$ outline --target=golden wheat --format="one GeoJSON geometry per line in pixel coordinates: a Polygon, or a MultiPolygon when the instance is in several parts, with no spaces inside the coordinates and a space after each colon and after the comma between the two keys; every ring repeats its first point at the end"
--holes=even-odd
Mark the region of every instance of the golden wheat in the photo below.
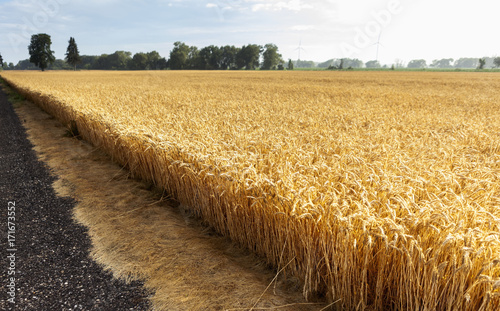
{"type": "Polygon", "coordinates": [[[287,271],[302,279],[304,295],[325,294],[341,309],[456,310],[497,310],[500,306],[500,130],[499,75],[482,73],[311,72],[3,72],[2,76],[11,86],[65,123],[75,120],[82,137],[105,150],[139,177],[150,180],[164,188],[220,232],[266,258],[270,263],[287,271]]]}

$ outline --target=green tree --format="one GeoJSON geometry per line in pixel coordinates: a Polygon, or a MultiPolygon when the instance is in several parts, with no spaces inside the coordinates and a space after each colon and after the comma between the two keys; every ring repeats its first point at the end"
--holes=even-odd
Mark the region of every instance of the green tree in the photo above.
{"type": "Polygon", "coordinates": [[[275,70],[279,64],[283,62],[282,55],[278,53],[278,47],[274,44],[267,44],[264,46],[263,59],[263,63],[261,67],[261,69],[266,70],[275,70]]]}
{"type": "Polygon", "coordinates": [[[477,58],[458,58],[454,63],[454,67],[457,68],[477,68],[479,64],[477,58]]]}
{"type": "Polygon", "coordinates": [[[168,63],[165,57],[163,57],[159,59],[157,63],[157,68],[155,69],[159,70],[163,70],[167,68],[168,68],[168,63]]]}
{"type": "Polygon", "coordinates": [[[361,60],[357,59],[344,58],[342,59],[331,59],[325,62],[320,63],[316,66],[319,68],[327,68],[331,66],[334,67],[338,67],[339,63],[340,64],[341,60],[343,60],[343,66],[344,68],[348,67],[355,68],[362,68],[364,64],[361,60]]]}
{"type": "Polygon", "coordinates": [[[235,59],[236,68],[238,69],[242,69],[245,68],[246,64],[246,56],[245,58],[246,50],[246,46],[243,46],[238,52],[235,59]]]}
{"type": "Polygon", "coordinates": [[[73,66],[75,71],[76,71],[76,65],[80,63],[81,61],[78,48],[74,38],[70,36],[69,44],[67,48],[66,56],[65,59],[67,63],[73,66]]]}
{"type": "Polygon", "coordinates": [[[149,69],[148,62],[149,62],[148,55],[144,53],[136,53],[133,57],[129,62],[128,67],[128,69],[133,70],[144,70],[149,69]]]}
{"type": "Polygon", "coordinates": [[[259,65],[260,55],[262,48],[261,46],[254,44],[250,44],[242,47],[238,52],[236,56],[236,64],[238,69],[255,70],[259,65]]]}
{"type": "Polygon", "coordinates": [[[91,69],[105,70],[109,70],[112,68],[108,67],[107,60],[109,55],[107,54],[103,54],[101,55],[96,57],[96,58],[92,63],[91,69]]]}
{"type": "Polygon", "coordinates": [[[427,64],[425,60],[423,59],[418,59],[416,60],[412,60],[408,63],[407,68],[426,68],[427,66],[427,64]]]}
{"type": "Polygon", "coordinates": [[[343,70],[345,66],[346,61],[347,60],[343,58],[339,60],[334,60],[331,65],[326,69],[330,70],[343,70]]]}
{"type": "Polygon", "coordinates": [[[30,44],[28,48],[30,56],[29,61],[34,64],[38,67],[43,71],[47,68],[49,64],[53,63],[55,61],[54,52],[50,50],[51,46],[51,37],[46,34],[39,34],[35,35],[32,35],[30,44]]]}
{"type": "Polygon", "coordinates": [[[326,61],[318,64],[317,67],[320,68],[327,68],[332,65],[335,61],[335,59],[330,59],[326,61]]]}
{"type": "Polygon", "coordinates": [[[3,69],[4,66],[3,59],[2,55],[0,53],[0,69],[3,69]]]}
{"type": "Polygon", "coordinates": [[[184,69],[203,69],[203,63],[201,58],[199,49],[195,46],[190,46],[189,49],[188,57],[186,63],[186,68],[184,69]]]}
{"type": "Polygon", "coordinates": [[[339,64],[338,67],[339,71],[340,70],[344,69],[344,64],[345,60],[343,59],[341,59],[339,64]]]}
{"type": "Polygon", "coordinates": [[[81,59],[80,67],[87,70],[95,68],[95,64],[99,56],[93,56],[83,55],[82,54],[81,59]]]}
{"type": "MultiPolygon", "coordinates": [[[[446,58],[448,59],[433,60],[432,65],[431,63],[430,67],[437,68],[453,68],[453,65],[450,63],[454,62],[452,58],[446,58]]],[[[410,65],[409,63],[408,65],[410,65]]]]}
{"type": "Polygon", "coordinates": [[[236,61],[236,57],[240,50],[241,49],[234,46],[235,45],[231,46],[227,45],[222,48],[221,62],[221,69],[227,70],[228,69],[235,69],[237,68],[236,61]]]}
{"type": "Polygon", "coordinates": [[[35,70],[39,69],[35,64],[31,63],[29,59],[25,59],[27,60],[22,60],[17,63],[17,65],[15,65],[15,69],[18,70],[35,70]]]}
{"type": "Polygon", "coordinates": [[[365,64],[366,68],[380,68],[381,66],[379,62],[380,61],[374,60],[370,61],[369,61],[365,64]]]}
{"type": "Polygon", "coordinates": [[[288,65],[287,69],[290,70],[294,70],[294,65],[292,60],[290,59],[289,58],[288,65]]]}
{"type": "Polygon", "coordinates": [[[125,51],[116,51],[116,52],[108,56],[108,61],[111,68],[109,69],[116,70],[124,70],[128,69],[128,64],[132,57],[132,56],[131,52],[125,51]]]}
{"type": "Polygon", "coordinates": [[[362,68],[363,66],[363,62],[361,60],[357,59],[351,59],[347,58],[343,60],[345,61],[344,64],[345,66],[353,68],[362,68]]]}
{"type": "Polygon", "coordinates": [[[162,58],[158,52],[157,51],[154,51],[147,53],[148,63],[147,67],[151,70],[159,70],[164,69],[167,67],[165,58],[162,58]]]}
{"type": "Polygon", "coordinates": [[[314,62],[314,61],[297,60],[294,65],[297,68],[314,68],[316,66],[314,62]]]}
{"type": "Polygon", "coordinates": [[[481,70],[485,68],[484,67],[486,63],[486,59],[485,58],[481,58],[477,61],[479,61],[479,65],[478,65],[477,69],[481,70]]]}
{"type": "Polygon", "coordinates": [[[202,48],[199,53],[199,56],[201,60],[201,69],[215,70],[222,69],[223,65],[223,53],[224,51],[222,47],[220,48],[211,44],[210,46],[202,48]]]}
{"type": "Polygon", "coordinates": [[[500,68],[500,57],[496,57],[493,61],[493,62],[495,66],[495,67],[500,68]]]}
{"type": "Polygon", "coordinates": [[[54,70],[71,70],[75,68],[63,60],[61,59],[56,59],[53,63],[48,66],[47,69],[54,70]]]}
{"type": "Polygon", "coordinates": [[[107,54],[103,54],[95,59],[92,63],[91,69],[108,70],[124,70],[128,69],[128,65],[132,58],[131,56],[131,52],[125,51],[117,51],[114,53],[109,55],[107,54]]]}
{"type": "Polygon", "coordinates": [[[190,51],[190,47],[184,43],[179,41],[178,41],[174,43],[174,47],[172,51],[170,52],[169,65],[170,69],[177,70],[181,69],[185,69],[187,65],[187,62],[190,51]]]}

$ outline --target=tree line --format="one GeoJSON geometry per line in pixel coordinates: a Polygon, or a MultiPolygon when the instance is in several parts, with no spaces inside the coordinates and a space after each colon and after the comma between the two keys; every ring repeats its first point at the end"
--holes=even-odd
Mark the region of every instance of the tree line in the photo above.
{"type": "MultiPolygon", "coordinates": [[[[4,63],[0,53],[0,64],[3,69],[10,70],[35,70],[39,69],[64,70],[162,70],[166,69],[181,70],[189,69],[202,70],[253,70],[257,69],[266,70],[281,70],[298,68],[321,68],[333,70],[338,70],[358,68],[388,68],[387,64],[383,66],[376,59],[365,63],[358,59],[331,59],[325,62],[317,64],[311,61],[291,60],[285,63],[275,44],[270,43],[263,46],[255,44],[250,44],[239,47],[233,45],[219,46],[211,45],[200,49],[195,46],[191,46],[179,41],[174,43],[174,47],[170,53],[168,60],[156,51],[135,54],[125,51],[117,51],[112,54],[103,54],[99,56],[80,55],[75,39],[71,37],[69,41],[65,60],[55,59],[51,47],[51,37],[46,34],[38,34],[32,36],[28,50],[31,58],[19,61],[17,65],[4,63]]],[[[462,58],[455,60],[450,58],[435,60],[428,65],[425,59],[411,60],[406,66],[403,61],[397,60],[391,67],[392,69],[399,68],[439,68],[443,69],[460,68],[475,68],[479,69],[500,67],[500,57],[485,57],[483,58],[462,58]]]]}
{"type": "Polygon", "coordinates": [[[443,69],[462,68],[474,68],[478,69],[493,68],[500,68],[500,57],[485,57],[481,58],[461,58],[454,60],[453,58],[449,58],[439,59],[433,60],[431,64],[427,64],[426,60],[420,59],[412,60],[407,64],[407,68],[439,68],[443,69]]]}
{"type": "MultiPolygon", "coordinates": [[[[393,69],[398,68],[421,69],[425,68],[446,69],[471,69],[500,68],[500,57],[486,57],[482,58],[461,58],[454,60],[453,58],[437,59],[432,61],[429,65],[425,59],[418,59],[412,60],[406,64],[401,60],[397,60],[392,66],[393,69]]],[[[389,65],[381,65],[379,61],[372,60],[365,63],[358,59],[342,58],[344,59],[331,59],[325,62],[320,63],[315,66],[314,62],[300,61],[300,67],[332,69],[363,68],[389,68],[389,65]]]]}
{"type": "MultiPolygon", "coordinates": [[[[53,69],[122,70],[158,70],[171,69],[178,70],[185,69],[208,70],[239,70],[243,69],[250,70],[260,69],[267,70],[285,69],[283,59],[276,45],[271,43],[263,46],[255,44],[250,44],[239,47],[233,45],[219,46],[211,45],[200,49],[195,46],[191,46],[179,41],[174,43],[174,47],[169,56],[168,60],[156,51],[145,53],[137,53],[132,56],[132,52],[118,51],[112,54],[104,54],[97,56],[80,55],[75,39],[71,37],[67,48],[65,60],[58,60],[54,58],[54,53],[51,49],[51,37],[46,34],[38,34],[32,36],[28,50],[30,55],[29,59],[20,61],[17,65],[4,63],[0,58],[0,63],[4,69],[20,70],[53,69]]],[[[288,68],[294,65],[289,61],[288,68]]]]}

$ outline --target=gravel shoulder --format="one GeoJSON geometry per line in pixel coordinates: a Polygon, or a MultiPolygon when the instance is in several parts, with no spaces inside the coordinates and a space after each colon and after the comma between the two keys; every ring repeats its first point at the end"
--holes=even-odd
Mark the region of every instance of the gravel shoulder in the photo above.
{"type": "Polygon", "coordinates": [[[140,282],[129,283],[113,278],[112,272],[106,272],[89,257],[90,241],[85,227],[73,221],[73,209],[76,202],[73,198],[57,196],[52,186],[55,178],[44,164],[38,160],[37,156],[22,124],[4,92],[0,91],[0,223],[2,255],[0,261],[2,284],[0,310],[149,310],[150,306],[147,293],[140,282]],[[15,230],[10,235],[12,244],[8,245],[7,232],[8,210],[14,205],[15,219],[10,223],[15,225],[15,230]],[[8,302],[10,277],[15,277],[15,300],[8,302]],[[11,248],[16,250],[8,252],[11,248]],[[14,269],[9,270],[12,265],[14,269]]]}

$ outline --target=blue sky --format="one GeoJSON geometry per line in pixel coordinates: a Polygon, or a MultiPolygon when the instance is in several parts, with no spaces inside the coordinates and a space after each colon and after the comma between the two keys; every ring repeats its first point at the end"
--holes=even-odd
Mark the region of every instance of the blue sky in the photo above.
{"type": "Polygon", "coordinates": [[[15,62],[29,57],[27,49],[31,35],[37,33],[49,33],[52,38],[52,47],[57,58],[63,58],[70,37],[75,37],[81,54],[96,55],[122,50],[134,53],[156,50],[167,58],[175,40],[202,47],[212,44],[241,46],[250,43],[262,44],[275,43],[285,59],[298,59],[300,43],[300,58],[304,60],[324,61],[331,58],[351,57],[369,61],[378,57],[382,63],[391,64],[397,59],[405,62],[422,58],[429,62],[434,59],[445,58],[500,56],[500,41],[496,32],[500,30],[499,5],[490,0],[462,1],[436,0],[273,0],[269,1],[251,0],[140,0],[136,1],[126,0],[0,0],[0,52],[6,62],[15,62]]]}

